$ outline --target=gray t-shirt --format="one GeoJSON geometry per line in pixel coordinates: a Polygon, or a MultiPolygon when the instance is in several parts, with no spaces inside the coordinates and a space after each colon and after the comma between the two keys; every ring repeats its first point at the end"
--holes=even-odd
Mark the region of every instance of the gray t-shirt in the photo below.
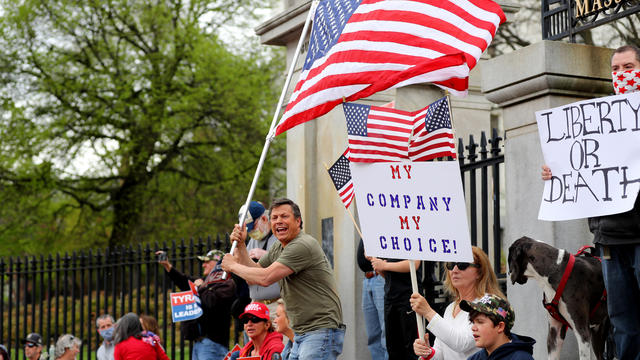
{"type": "MultiPolygon", "coordinates": [[[[269,286],[265,287],[258,285],[249,285],[250,294],[251,300],[268,300],[275,299],[280,297],[280,287],[278,283],[274,283],[269,286]]],[[[263,248],[267,251],[274,243],[279,242],[275,236],[272,233],[268,238],[258,241],[254,239],[250,239],[246,245],[247,251],[256,248],[263,248]],[[266,247],[264,246],[266,241],[266,247]]]]}
{"type": "Polygon", "coordinates": [[[107,344],[103,342],[97,351],[97,360],[114,360],[114,352],[115,346],[113,343],[107,344]]]}
{"type": "Polygon", "coordinates": [[[295,333],[300,334],[315,330],[326,328],[334,329],[340,327],[342,323],[342,316],[341,303],[336,288],[336,284],[333,271],[318,241],[301,231],[295,238],[284,247],[279,241],[260,259],[259,263],[264,269],[276,261],[292,269],[293,273],[279,281],[281,288],[281,294],[286,304],[287,312],[295,333]]]}

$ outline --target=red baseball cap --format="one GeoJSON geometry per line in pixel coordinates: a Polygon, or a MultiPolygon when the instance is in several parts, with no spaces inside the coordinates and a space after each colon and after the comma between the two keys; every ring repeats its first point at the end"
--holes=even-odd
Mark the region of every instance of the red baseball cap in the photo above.
{"type": "Polygon", "coordinates": [[[243,313],[238,317],[241,319],[248,315],[252,315],[262,319],[269,320],[270,318],[270,313],[268,308],[265,304],[258,302],[250,302],[245,308],[243,313]]]}

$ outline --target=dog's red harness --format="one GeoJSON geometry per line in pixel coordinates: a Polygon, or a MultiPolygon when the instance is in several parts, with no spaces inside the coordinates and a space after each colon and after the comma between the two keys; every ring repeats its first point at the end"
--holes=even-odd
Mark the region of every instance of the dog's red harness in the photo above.
{"type": "MultiPolygon", "coordinates": [[[[567,328],[571,327],[565,318],[561,314],[559,310],[559,303],[566,284],[572,272],[575,262],[575,256],[570,253],[570,257],[554,297],[550,303],[546,303],[546,297],[543,293],[543,305],[554,319],[555,319],[563,324],[561,331],[561,337],[564,338],[566,334],[567,328]]],[[[588,246],[584,246],[575,254],[578,256],[589,256],[594,257],[600,261],[600,258],[586,251],[594,248],[589,246],[588,246]]],[[[606,288],[599,301],[591,311],[589,317],[591,318],[602,304],[607,298],[606,288]]]]}

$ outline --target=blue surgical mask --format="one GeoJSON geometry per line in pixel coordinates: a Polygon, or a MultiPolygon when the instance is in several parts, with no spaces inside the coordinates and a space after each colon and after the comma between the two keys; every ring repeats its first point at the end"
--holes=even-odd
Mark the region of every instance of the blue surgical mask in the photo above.
{"type": "Polygon", "coordinates": [[[113,339],[114,327],[112,327],[107,329],[99,331],[100,336],[106,340],[107,341],[112,341],[113,339]]]}

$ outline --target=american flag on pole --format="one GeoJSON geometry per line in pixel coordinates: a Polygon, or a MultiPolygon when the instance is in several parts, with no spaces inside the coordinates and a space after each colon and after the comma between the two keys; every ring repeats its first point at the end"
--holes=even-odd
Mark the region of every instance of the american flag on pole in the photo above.
{"type": "Polygon", "coordinates": [[[414,121],[412,113],[390,108],[351,103],[344,103],[343,107],[347,124],[349,151],[349,160],[355,162],[409,161],[408,147],[414,121]]]}
{"type": "Polygon", "coordinates": [[[448,90],[455,95],[465,94],[468,87],[468,73],[491,42],[500,24],[506,19],[499,5],[490,0],[322,0],[316,10],[307,56],[289,103],[275,131],[275,136],[294,126],[321,116],[343,101],[354,101],[389,88],[429,82],[448,90]]]}
{"type": "Polygon", "coordinates": [[[328,170],[330,176],[339,195],[341,200],[346,208],[348,208],[354,197],[353,183],[350,170],[348,156],[349,151],[348,148],[328,170]]]}
{"type": "Polygon", "coordinates": [[[409,147],[409,158],[413,161],[426,161],[436,158],[450,156],[456,159],[455,145],[449,108],[448,98],[444,97],[426,107],[416,119],[409,147]]]}

